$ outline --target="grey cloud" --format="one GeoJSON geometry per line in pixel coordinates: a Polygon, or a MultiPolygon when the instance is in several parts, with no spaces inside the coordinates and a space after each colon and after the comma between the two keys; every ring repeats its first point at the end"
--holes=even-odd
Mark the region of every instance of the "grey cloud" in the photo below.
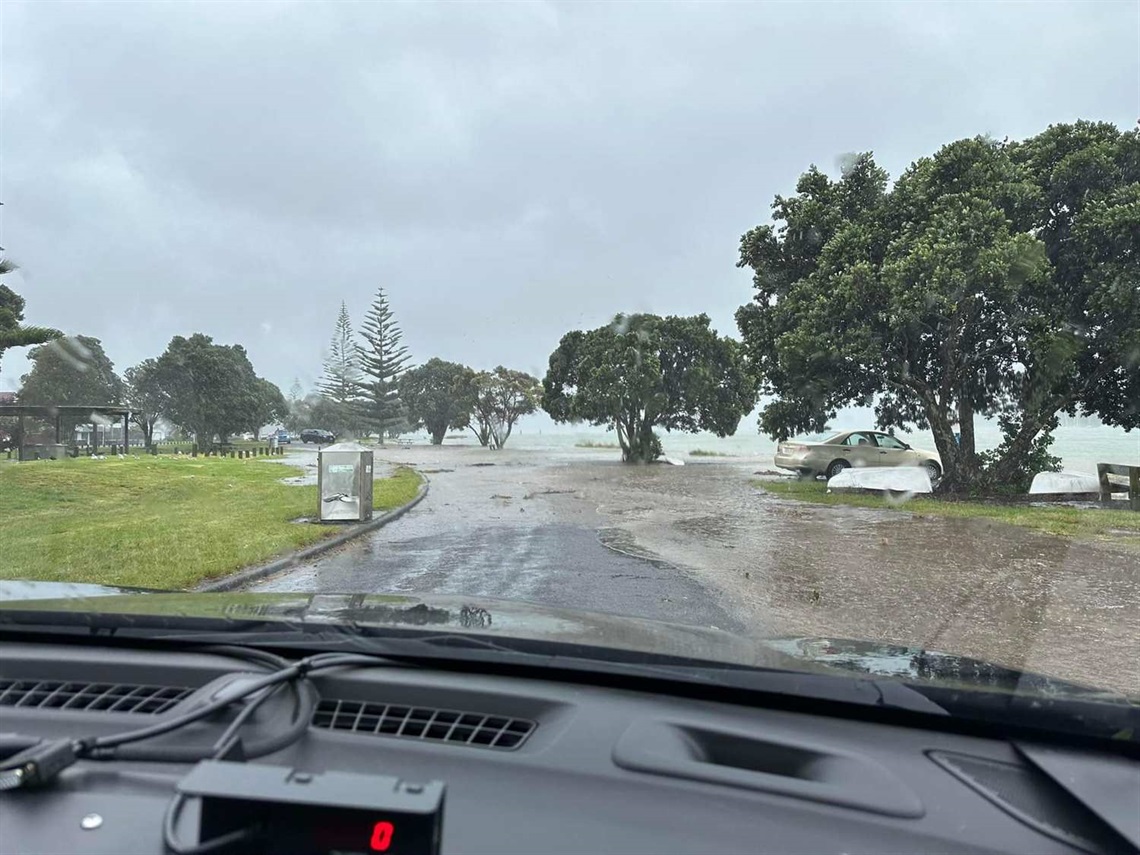
{"type": "MultiPolygon", "coordinates": [[[[734,268],[738,236],[767,217],[772,194],[788,191],[810,161],[834,170],[842,153],[870,149],[892,173],[952,138],[979,133],[1020,136],[1077,116],[1132,123],[1137,107],[1137,6],[1124,3],[1023,4],[407,3],[3,3],[3,235],[0,241],[24,267],[29,319],[100,337],[119,369],[160,351],[171,336],[199,330],[247,345],[257,369],[286,388],[294,375],[313,381],[341,298],[359,319],[377,285],[385,285],[417,359],[441,356],[485,367],[501,362],[538,371],[566,328],[602,323],[616,311],[709,312],[722,332],[733,332],[732,312],[749,297],[749,276],[734,268]]],[[[9,354],[0,387],[15,385],[23,366],[9,354]]]]}

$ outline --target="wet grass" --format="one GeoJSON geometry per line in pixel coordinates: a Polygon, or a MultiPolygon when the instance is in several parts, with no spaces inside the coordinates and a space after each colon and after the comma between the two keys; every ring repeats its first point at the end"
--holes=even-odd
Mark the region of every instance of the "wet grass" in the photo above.
{"type": "Polygon", "coordinates": [[[754,485],[774,495],[825,505],[841,505],[888,510],[899,510],[922,515],[935,515],[965,518],[983,518],[1028,528],[1055,535],[1084,539],[1105,540],[1140,549],[1140,513],[1124,510],[1083,509],[1067,506],[1035,507],[1019,504],[931,497],[902,500],[869,493],[828,493],[826,483],[821,481],[781,480],[755,480],[754,485]]]}
{"type": "MultiPolygon", "coordinates": [[[[184,588],[332,536],[343,529],[291,521],[316,512],[316,486],[288,486],[280,481],[295,472],[283,465],[254,459],[139,457],[125,459],[38,461],[0,468],[0,526],[3,532],[0,554],[0,577],[172,589],[184,588]]],[[[374,507],[384,512],[413,499],[422,479],[413,470],[400,468],[393,476],[374,483],[374,507]]]]}
{"type": "Polygon", "coordinates": [[[581,442],[576,442],[574,447],[592,449],[617,449],[620,447],[618,443],[613,443],[594,441],[583,441],[581,442]]]}

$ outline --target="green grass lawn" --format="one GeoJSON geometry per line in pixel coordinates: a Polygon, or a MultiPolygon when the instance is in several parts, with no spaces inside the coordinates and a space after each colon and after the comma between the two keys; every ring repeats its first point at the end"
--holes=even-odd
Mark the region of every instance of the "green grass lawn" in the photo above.
{"type": "MultiPolygon", "coordinates": [[[[253,459],[154,457],[139,456],[126,459],[40,461],[0,467],[0,577],[178,589],[255,564],[338,533],[342,528],[291,521],[316,514],[316,486],[287,486],[280,479],[298,474],[294,467],[253,459]]],[[[399,469],[392,477],[374,482],[374,507],[382,512],[402,505],[414,498],[422,478],[411,469],[399,469]]]]}
{"type": "Polygon", "coordinates": [[[754,485],[774,495],[821,504],[899,510],[917,514],[984,518],[1025,527],[1060,536],[1106,540],[1140,548],[1140,513],[1124,510],[1083,509],[1062,505],[1042,507],[991,502],[934,498],[913,498],[902,502],[896,498],[889,499],[878,494],[864,493],[827,492],[826,484],[821,481],[755,480],[754,485]]]}

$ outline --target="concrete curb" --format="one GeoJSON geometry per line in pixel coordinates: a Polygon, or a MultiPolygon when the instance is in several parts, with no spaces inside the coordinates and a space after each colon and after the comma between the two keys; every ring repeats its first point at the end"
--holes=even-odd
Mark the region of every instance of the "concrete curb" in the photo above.
{"type": "Polygon", "coordinates": [[[415,497],[407,503],[365,523],[354,526],[338,534],[268,563],[247,568],[224,577],[207,581],[194,588],[194,592],[220,592],[236,590],[261,579],[288,569],[298,564],[336,548],[358,537],[379,529],[403,516],[421,502],[428,493],[429,485],[427,477],[420,473],[422,482],[415,497]]]}

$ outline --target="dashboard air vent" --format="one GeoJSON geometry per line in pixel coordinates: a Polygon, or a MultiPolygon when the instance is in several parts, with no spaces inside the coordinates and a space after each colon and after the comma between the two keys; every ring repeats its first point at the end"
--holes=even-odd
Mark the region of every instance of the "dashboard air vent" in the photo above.
{"type": "Polygon", "coordinates": [[[164,713],[191,694],[191,688],[104,683],[71,682],[0,679],[0,707],[59,709],[84,712],[101,712],[155,714],[164,713]]]}
{"type": "Polygon", "coordinates": [[[450,710],[343,700],[322,700],[314,715],[312,725],[323,729],[460,744],[506,750],[519,748],[536,727],[536,723],[529,720],[450,710]]]}

